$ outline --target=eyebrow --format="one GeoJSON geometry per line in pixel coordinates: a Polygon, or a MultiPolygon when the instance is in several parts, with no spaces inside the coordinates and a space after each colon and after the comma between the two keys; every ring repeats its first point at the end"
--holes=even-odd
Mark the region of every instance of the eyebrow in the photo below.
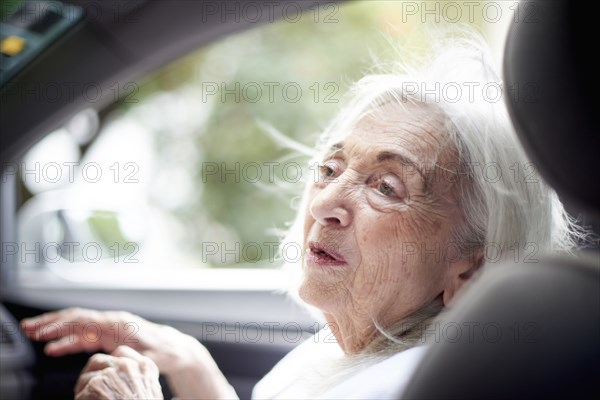
{"type": "Polygon", "coordinates": [[[330,153],[334,153],[341,150],[343,151],[344,147],[342,143],[336,143],[331,146],[329,150],[330,153]]]}
{"type": "MultiPolygon", "coordinates": [[[[420,176],[426,188],[428,185],[428,180],[423,170],[419,167],[418,163],[403,154],[389,151],[383,151],[378,154],[376,158],[377,162],[381,163],[387,161],[396,161],[403,165],[412,166],[420,176]]],[[[344,152],[344,148],[343,143],[336,143],[330,147],[329,152],[330,156],[340,151],[344,152]]]]}
{"type": "Polygon", "coordinates": [[[417,163],[403,154],[388,151],[384,151],[379,153],[376,158],[379,163],[392,160],[392,161],[396,161],[403,165],[411,166],[418,172],[422,179],[424,183],[428,183],[425,175],[417,163]]]}

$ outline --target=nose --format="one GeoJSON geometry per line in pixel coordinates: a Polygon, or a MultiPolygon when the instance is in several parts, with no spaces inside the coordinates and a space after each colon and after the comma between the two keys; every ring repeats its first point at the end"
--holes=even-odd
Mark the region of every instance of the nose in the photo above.
{"type": "Polygon", "coordinates": [[[310,202],[309,210],[315,221],[324,226],[343,228],[349,226],[352,221],[352,210],[351,206],[352,198],[350,190],[351,186],[347,180],[338,178],[338,181],[326,184],[325,187],[319,189],[310,202]]]}

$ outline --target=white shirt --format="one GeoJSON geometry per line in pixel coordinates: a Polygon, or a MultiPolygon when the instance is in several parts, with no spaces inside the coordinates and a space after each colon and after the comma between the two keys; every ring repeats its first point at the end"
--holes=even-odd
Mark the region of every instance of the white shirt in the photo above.
{"type": "Polygon", "coordinates": [[[311,398],[334,399],[396,399],[405,388],[426,350],[426,346],[420,346],[409,349],[385,358],[381,358],[368,363],[350,364],[331,332],[324,329],[294,349],[279,362],[254,388],[252,399],[301,399],[311,398]]]}

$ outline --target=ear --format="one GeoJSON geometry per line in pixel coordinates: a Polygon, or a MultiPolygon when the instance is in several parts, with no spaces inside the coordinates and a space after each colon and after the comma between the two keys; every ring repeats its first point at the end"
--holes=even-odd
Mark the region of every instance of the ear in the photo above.
{"type": "Polygon", "coordinates": [[[471,256],[451,263],[448,267],[448,275],[446,285],[443,292],[443,300],[444,306],[448,307],[452,302],[456,295],[462,288],[465,283],[470,280],[481,267],[484,261],[483,250],[476,250],[471,256]]]}

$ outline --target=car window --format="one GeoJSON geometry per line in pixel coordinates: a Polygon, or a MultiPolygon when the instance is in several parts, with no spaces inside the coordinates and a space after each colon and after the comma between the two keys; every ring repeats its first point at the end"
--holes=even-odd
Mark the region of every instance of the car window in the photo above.
{"type": "MultiPolygon", "coordinates": [[[[86,90],[88,107],[32,147],[19,163],[21,200],[18,219],[21,268],[45,268],[66,279],[124,281],[123,276],[160,280],[180,270],[248,268],[254,270],[278,270],[284,261],[300,257],[300,244],[285,249],[282,260],[276,256],[277,241],[294,214],[302,183],[315,178],[315,167],[308,164],[308,155],[317,135],[340,107],[349,84],[371,70],[374,54],[380,55],[382,63],[395,52],[390,43],[409,43],[413,50],[426,45],[423,31],[428,25],[464,23],[476,26],[490,37],[493,46],[498,49],[517,2],[432,2],[364,1],[311,7],[302,10],[293,1],[278,19],[226,38],[175,61],[140,80],[117,85],[115,93],[128,93],[106,108],[97,110],[94,100],[97,88],[91,83],[86,90]]],[[[253,20],[252,7],[242,7],[222,17],[253,20]]]]}

